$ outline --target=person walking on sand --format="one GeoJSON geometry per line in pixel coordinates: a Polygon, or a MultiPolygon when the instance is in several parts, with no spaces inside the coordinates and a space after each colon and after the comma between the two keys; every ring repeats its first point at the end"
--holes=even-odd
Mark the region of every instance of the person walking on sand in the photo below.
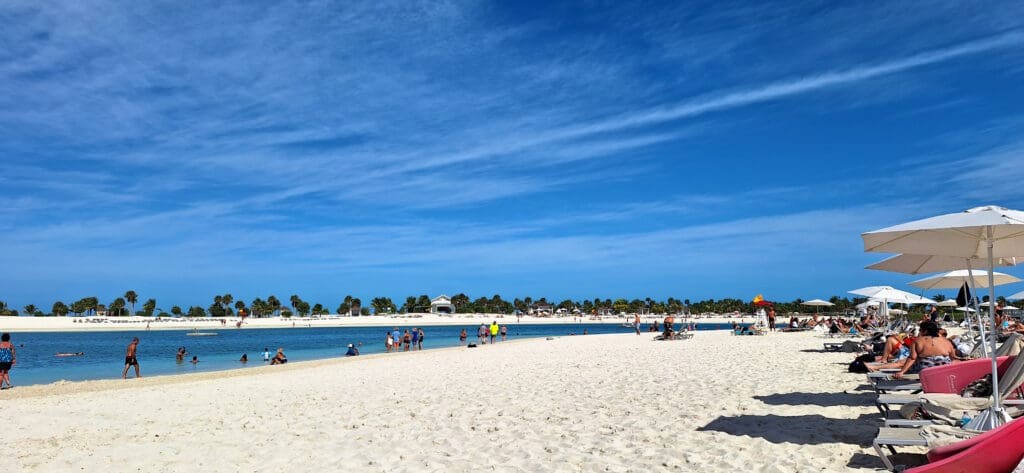
{"type": "Polygon", "coordinates": [[[775,332],[775,327],[776,313],[773,306],[769,306],[768,314],[767,315],[768,319],[768,323],[770,331],[775,332]]]}
{"type": "Polygon", "coordinates": [[[495,340],[499,333],[499,326],[496,321],[492,321],[489,332],[490,332],[490,342],[491,344],[495,343],[495,340]]]}
{"type": "Polygon", "coordinates": [[[137,358],[137,348],[139,343],[139,339],[136,336],[127,347],[125,358],[125,366],[122,375],[122,379],[126,379],[126,376],[130,367],[134,366],[135,373],[137,378],[141,377],[139,364],[137,358]]]}
{"type": "Polygon", "coordinates": [[[10,380],[9,373],[16,363],[16,350],[14,346],[10,341],[11,337],[10,333],[5,332],[0,337],[0,389],[8,389],[13,387],[10,380]],[[6,381],[7,387],[3,386],[6,381]]]}
{"type": "Polygon", "coordinates": [[[640,335],[641,334],[640,329],[641,321],[640,323],[640,318],[638,314],[634,314],[634,320],[633,324],[635,329],[636,335],[640,335]]]}
{"type": "Polygon", "coordinates": [[[482,344],[486,343],[487,328],[486,324],[482,323],[479,328],[478,331],[478,341],[481,345],[482,344]]]}

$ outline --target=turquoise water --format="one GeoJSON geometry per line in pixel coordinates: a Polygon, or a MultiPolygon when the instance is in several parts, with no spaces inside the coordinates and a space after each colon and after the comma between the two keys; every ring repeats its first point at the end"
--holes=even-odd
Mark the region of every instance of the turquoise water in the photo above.
{"type": "MultiPolygon", "coordinates": [[[[282,346],[290,362],[339,357],[343,356],[349,343],[359,345],[361,354],[384,353],[385,327],[292,328],[270,329],[236,329],[232,327],[208,327],[203,332],[217,332],[216,336],[195,337],[186,335],[192,330],[85,332],[12,332],[12,342],[17,347],[18,363],[11,371],[11,379],[14,385],[46,384],[62,380],[74,381],[121,378],[126,347],[133,337],[139,337],[138,357],[142,376],[163,375],[249,368],[263,365],[261,354],[265,346],[273,353],[282,346]],[[189,351],[183,363],[176,362],[175,354],[180,346],[189,351]],[[84,356],[68,357],[54,357],[57,352],[84,352],[84,356]],[[244,365],[238,360],[244,352],[250,361],[244,365]],[[191,364],[191,356],[198,356],[199,363],[191,364]]],[[[633,329],[614,324],[562,324],[520,325],[509,324],[509,339],[516,339],[581,334],[585,328],[590,334],[629,333],[633,329]]],[[[470,341],[475,341],[478,325],[425,326],[424,349],[459,346],[459,332],[465,327],[470,341]]],[[[717,330],[730,328],[725,324],[699,324],[697,330],[717,330]]],[[[128,377],[135,375],[132,368],[128,377]]]]}

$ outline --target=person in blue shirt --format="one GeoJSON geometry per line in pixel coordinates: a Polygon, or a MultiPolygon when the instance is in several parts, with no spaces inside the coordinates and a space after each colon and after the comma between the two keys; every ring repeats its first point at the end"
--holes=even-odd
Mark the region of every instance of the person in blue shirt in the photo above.
{"type": "Polygon", "coordinates": [[[419,349],[418,344],[419,346],[419,332],[417,328],[413,328],[411,332],[411,342],[412,350],[415,350],[414,351],[419,349]]]}
{"type": "Polygon", "coordinates": [[[350,343],[347,348],[348,348],[346,353],[345,356],[357,356],[360,354],[359,353],[358,349],[354,347],[354,345],[350,343]]]}

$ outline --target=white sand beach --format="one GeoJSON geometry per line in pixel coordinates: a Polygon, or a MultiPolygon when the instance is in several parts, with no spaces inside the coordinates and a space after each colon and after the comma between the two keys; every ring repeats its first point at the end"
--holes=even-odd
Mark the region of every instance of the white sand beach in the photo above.
{"type": "Polygon", "coordinates": [[[856,390],[865,377],[845,372],[852,354],[820,352],[823,339],[806,332],[737,337],[721,331],[697,333],[692,340],[655,342],[650,334],[561,337],[553,340],[526,340],[472,348],[457,348],[300,363],[233,372],[21,387],[0,393],[0,406],[7,424],[0,470],[35,472],[68,471],[240,471],[279,472],[366,471],[613,471],[789,472],[870,470],[881,467],[869,445],[878,428],[870,393],[856,390]]]}
{"type": "MultiPolygon", "coordinates": [[[[628,321],[632,322],[632,316],[607,316],[603,317],[581,316],[523,316],[518,318],[514,315],[492,314],[458,314],[448,315],[422,313],[412,314],[347,317],[286,317],[246,318],[242,322],[242,328],[368,327],[377,326],[411,325],[422,326],[453,325],[475,325],[496,320],[500,323],[543,324],[561,324],[574,323],[618,325],[628,321]]],[[[222,326],[221,318],[160,318],[136,316],[126,317],[91,317],[0,317],[0,331],[22,332],[71,331],[160,330],[179,330],[222,326]]],[[[687,319],[699,323],[728,323],[734,321],[741,323],[749,323],[757,320],[750,314],[731,316],[697,316],[687,319]]],[[[641,316],[643,323],[660,322],[664,316],[641,316]]],[[[236,317],[223,318],[224,325],[233,328],[240,319],[236,317]]]]}

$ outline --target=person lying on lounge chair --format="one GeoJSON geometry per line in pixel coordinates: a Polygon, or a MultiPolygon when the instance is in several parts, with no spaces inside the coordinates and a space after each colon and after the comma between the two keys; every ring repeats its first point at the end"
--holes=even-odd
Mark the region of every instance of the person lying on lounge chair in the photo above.
{"type": "Polygon", "coordinates": [[[876,357],[876,363],[867,363],[866,366],[869,371],[878,371],[884,369],[898,369],[902,368],[911,351],[909,347],[905,346],[902,342],[903,336],[894,332],[886,332],[886,341],[882,354],[876,357]]]}

